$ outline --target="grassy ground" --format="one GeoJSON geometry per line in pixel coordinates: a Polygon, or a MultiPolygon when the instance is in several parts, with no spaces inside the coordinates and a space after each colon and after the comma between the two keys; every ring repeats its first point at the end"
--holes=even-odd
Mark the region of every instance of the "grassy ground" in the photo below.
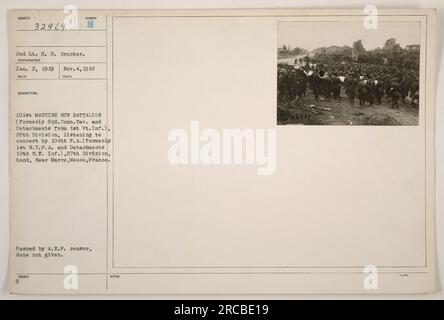
{"type": "Polygon", "coordinates": [[[391,102],[389,98],[384,98],[381,105],[376,105],[370,106],[367,102],[363,107],[359,106],[359,100],[355,99],[354,106],[350,106],[346,95],[342,88],[340,101],[330,100],[320,98],[319,101],[315,101],[314,95],[309,89],[299,106],[289,102],[278,103],[278,111],[277,116],[279,125],[295,124],[316,125],[418,125],[418,107],[405,104],[401,102],[399,104],[399,109],[391,109],[391,102]]]}

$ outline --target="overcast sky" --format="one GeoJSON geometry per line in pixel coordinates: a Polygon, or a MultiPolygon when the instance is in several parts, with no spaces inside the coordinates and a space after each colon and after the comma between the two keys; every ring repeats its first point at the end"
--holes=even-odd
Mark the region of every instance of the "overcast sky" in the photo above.
{"type": "Polygon", "coordinates": [[[384,46],[385,41],[390,38],[395,38],[403,49],[406,45],[415,44],[420,44],[420,22],[379,22],[377,30],[366,30],[363,26],[362,21],[357,22],[278,22],[278,46],[289,45],[293,48],[300,47],[311,51],[319,47],[336,45],[340,46],[347,45],[351,47],[353,42],[361,39],[366,50],[384,46]]]}

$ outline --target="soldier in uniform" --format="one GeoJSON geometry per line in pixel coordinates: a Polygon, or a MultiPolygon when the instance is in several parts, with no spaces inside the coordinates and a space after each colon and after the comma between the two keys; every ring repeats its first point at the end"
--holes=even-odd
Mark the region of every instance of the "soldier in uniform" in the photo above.
{"type": "Polygon", "coordinates": [[[311,75],[310,80],[310,86],[312,90],[315,97],[315,101],[317,101],[319,100],[319,96],[321,93],[321,81],[322,81],[319,77],[319,71],[317,70],[311,75]]]}
{"type": "Polygon", "coordinates": [[[419,104],[419,82],[416,80],[415,79],[412,83],[411,89],[410,89],[412,100],[412,104],[415,105],[419,104]]]}
{"type": "Polygon", "coordinates": [[[291,69],[290,73],[288,86],[289,98],[292,103],[296,100],[297,96],[297,92],[298,80],[297,74],[295,69],[291,69]]]}
{"type": "Polygon", "coordinates": [[[325,79],[321,79],[321,81],[322,93],[327,101],[331,101],[330,100],[332,89],[332,78],[329,76],[328,75],[325,79]]]}
{"type": "Polygon", "coordinates": [[[359,102],[360,106],[364,106],[366,100],[367,94],[367,90],[366,85],[364,81],[365,80],[360,80],[358,84],[358,85],[357,89],[359,102]]]}
{"type": "Polygon", "coordinates": [[[398,79],[394,79],[394,80],[391,85],[390,92],[390,96],[392,100],[392,104],[391,108],[399,108],[399,99],[401,96],[401,92],[400,85],[398,81],[398,79]]]}
{"type": "Polygon", "coordinates": [[[388,76],[385,76],[383,81],[384,93],[387,96],[389,96],[391,87],[392,80],[390,75],[386,75],[388,76]]]}
{"type": "Polygon", "coordinates": [[[340,97],[341,85],[342,83],[340,79],[336,74],[331,81],[332,81],[331,84],[332,88],[333,96],[336,101],[340,101],[340,97]]]}
{"type": "Polygon", "coordinates": [[[376,80],[374,86],[374,90],[376,102],[376,104],[380,105],[382,104],[382,100],[384,93],[384,89],[381,81],[380,80],[376,80]]]}
{"type": "Polygon", "coordinates": [[[351,107],[352,106],[354,105],[354,100],[356,96],[357,82],[357,80],[352,76],[351,76],[347,78],[346,83],[346,93],[349,99],[349,103],[351,107]]]}
{"type": "Polygon", "coordinates": [[[284,67],[279,70],[278,81],[278,98],[279,102],[283,102],[288,101],[289,97],[288,92],[289,84],[289,80],[287,71],[284,67]]]}
{"type": "Polygon", "coordinates": [[[296,105],[300,105],[301,102],[303,102],[303,96],[306,90],[307,82],[305,73],[301,70],[293,70],[295,71],[291,73],[295,75],[294,76],[292,84],[293,84],[293,89],[292,87],[294,97],[293,101],[296,105]]]}
{"type": "Polygon", "coordinates": [[[400,92],[403,102],[407,96],[408,96],[411,85],[411,82],[408,76],[404,76],[401,81],[400,84],[400,92]]]}
{"type": "Polygon", "coordinates": [[[374,84],[374,80],[370,79],[366,82],[365,86],[366,85],[367,96],[366,99],[369,103],[370,106],[373,106],[374,102],[374,91],[375,93],[374,84]]]}

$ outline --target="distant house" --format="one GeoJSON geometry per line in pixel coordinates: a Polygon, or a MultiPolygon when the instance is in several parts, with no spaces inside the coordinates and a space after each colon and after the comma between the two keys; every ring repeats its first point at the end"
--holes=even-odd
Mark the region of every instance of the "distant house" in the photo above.
{"type": "Polygon", "coordinates": [[[407,51],[419,51],[420,49],[420,45],[407,45],[406,48],[407,51]]]}
{"type": "Polygon", "coordinates": [[[366,49],[364,47],[362,43],[362,40],[358,40],[353,43],[351,57],[352,55],[352,60],[357,61],[358,61],[360,55],[362,55],[366,53],[366,49]]]}
{"type": "Polygon", "coordinates": [[[352,48],[352,60],[354,61],[358,61],[359,55],[358,51],[354,48],[352,48]]]}

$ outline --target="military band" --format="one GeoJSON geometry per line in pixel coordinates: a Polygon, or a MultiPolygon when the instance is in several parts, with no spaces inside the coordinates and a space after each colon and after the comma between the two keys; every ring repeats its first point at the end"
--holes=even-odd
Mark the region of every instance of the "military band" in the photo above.
{"type": "Polygon", "coordinates": [[[419,72],[414,70],[402,69],[392,66],[360,63],[356,62],[346,62],[334,64],[317,64],[311,63],[307,60],[297,60],[293,66],[285,63],[278,64],[278,101],[282,103],[288,102],[296,106],[301,105],[308,88],[312,91],[316,102],[320,99],[340,101],[341,97],[341,88],[344,88],[350,106],[354,106],[357,97],[360,107],[368,106],[381,105],[384,98],[388,99],[391,108],[399,108],[400,103],[412,105],[418,105],[419,97],[419,72]]]}

